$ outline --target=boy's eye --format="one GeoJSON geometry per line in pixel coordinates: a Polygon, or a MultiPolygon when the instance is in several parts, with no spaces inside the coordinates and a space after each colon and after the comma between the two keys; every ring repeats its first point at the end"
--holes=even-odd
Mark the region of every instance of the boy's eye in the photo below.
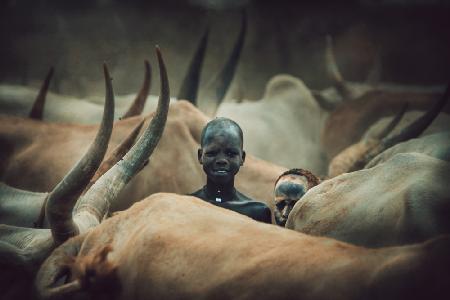
{"type": "Polygon", "coordinates": [[[227,151],[226,154],[231,157],[238,155],[239,154],[235,151],[227,151]]]}
{"type": "Polygon", "coordinates": [[[207,156],[212,157],[210,156],[214,156],[218,153],[215,151],[208,151],[204,154],[207,156]]]}
{"type": "Polygon", "coordinates": [[[280,211],[284,208],[285,204],[285,201],[281,201],[277,203],[276,204],[276,205],[279,211],[280,209],[280,211]]]}

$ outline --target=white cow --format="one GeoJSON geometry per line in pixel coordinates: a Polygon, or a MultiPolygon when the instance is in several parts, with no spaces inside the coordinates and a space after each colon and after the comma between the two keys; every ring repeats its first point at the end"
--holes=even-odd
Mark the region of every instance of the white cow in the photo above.
{"type": "Polygon", "coordinates": [[[218,108],[217,115],[230,118],[237,122],[242,128],[244,135],[244,144],[247,152],[264,159],[286,167],[300,167],[311,171],[316,174],[326,174],[327,161],[320,144],[320,134],[328,113],[319,106],[309,90],[301,80],[289,75],[277,75],[268,82],[263,99],[256,102],[230,103],[225,102],[218,108]]]}

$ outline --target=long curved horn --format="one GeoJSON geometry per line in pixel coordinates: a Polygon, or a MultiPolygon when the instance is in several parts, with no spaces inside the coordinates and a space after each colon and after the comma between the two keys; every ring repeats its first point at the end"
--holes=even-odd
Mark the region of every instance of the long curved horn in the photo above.
{"type": "Polygon", "coordinates": [[[75,216],[81,232],[82,232],[93,226],[97,225],[103,218],[108,211],[110,204],[116,199],[118,194],[134,175],[141,169],[143,164],[152,153],[162,135],[166,121],[169,107],[170,97],[169,84],[166,69],[159,47],[156,50],[160,71],[161,90],[157,110],[152,120],[144,132],[136,143],[124,157],[124,158],[103,175],[80,200],[76,208],[75,216]]]}
{"type": "MultiPolygon", "coordinates": [[[[134,143],[135,140],[139,132],[143,125],[144,121],[143,119],[133,130],[112,152],[107,159],[104,160],[84,190],[82,195],[105,173],[125,155],[134,143]]],[[[48,194],[42,203],[42,208],[37,220],[33,223],[35,228],[42,228],[44,224],[45,218],[45,209],[48,197],[48,194]]]]}
{"type": "Polygon", "coordinates": [[[209,110],[209,114],[214,115],[218,107],[223,100],[230,86],[237,67],[242,50],[244,45],[247,28],[247,14],[245,10],[242,13],[241,24],[241,28],[238,36],[233,48],[232,52],[223,68],[219,74],[215,79],[211,85],[210,90],[207,94],[208,94],[208,101],[211,106],[209,110]]]}
{"type": "Polygon", "coordinates": [[[121,143],[116,147],[108,157],[108,158],[103,161],[92,178],[89,183],[84,190],[83,194],[105,173],[121,159],[129,150],[133,145],[144,123],[144,119],[143,119],[121,143]]]}
{"type": "Polygon", "coordinates": [[[329,35],[326,36],[326,41],[325,60],[327,73],[329,77],[333,82],[335,87],[342,97],[344,101],[351,98],[351,94],[350,90],[342,76],[337,65],[334,53],[332,37],[329,35]]]}
{"type": "Polygon", "coordinates": [[[200,79],[200,75],[205,55],[209,34],[209,25],[203,35],[198,45],[194,55],[191,61],[187,72],[184,78],[180,89],[178,95],[177,99],[187,100],[196,106],[197,100],[198,90],[200,79]]]}
{"type": "Polygon", "coordinates": [[[54,189],[49,196],[46,207],[46,212],[54,240],[57,244],[63,242],[68,238],[77,234],[78,230],[72,219],[72,211],[77,199],[101,163],[106,152],[108,143],[112,130],[114,114],[114,95],[110,76],[106,65],[104,65],[104,71],[106,92],[103,119],[98,132],[93,142],[87,152],[72,169],[54,189]]]}
{"type": "Polygon", "coordinates": [[[45,79],[41,87],[38,95],[36,98],[32,108],[29,114],[29,117],[33,119],[42,120],[44,107],[47,93],[50,82],[54,72],[54,68],[52,67],[51,67],[47,74],[45,79]]]}
{"type": "Polygon", "coordinates": [[[149,93],[151,82],[151,67],[148,61],[146,60],[144,61],[145,67],[145,75],[143,84],[140,90],[132,104],[127,111],[120,119],[124,119],[130,117],[139,115],[143,112],[147,98],[149,93]]]}
{"type": "Polygon", "coordinates": [[[403,117],[407,110],[409,106],[409,102],[406,102],[402,107],[400,111],[387,125],[384,129],[383,129],[377,134],[373,136],[374,139],[378,139],[380,140],[387,137],[397,125],[403,117]]]}

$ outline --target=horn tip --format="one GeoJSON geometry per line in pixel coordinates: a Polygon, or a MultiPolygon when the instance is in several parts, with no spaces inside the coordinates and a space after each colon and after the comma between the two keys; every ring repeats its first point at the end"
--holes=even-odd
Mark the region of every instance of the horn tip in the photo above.
{"type": "Polygon", "coordinates": [[[156,53],[159,61],[160,59],[161,61],[162,57],[161,50],[158,44],[157,46],[156,44],[155,49],[156,53]]]}
{"type": "Polygon", "coordinates": [[[151,70],[151,66],[148,60],[146,59],[145,58],[144,62],[146,74],[149,74],[151,70]]]}
{"type": "Polygon", "coordinates": [[[109,70],[105,61],[103,64],[104,75],[106,79],[107,78],[111,80],[113,79],[110,76],[109,70]]]}

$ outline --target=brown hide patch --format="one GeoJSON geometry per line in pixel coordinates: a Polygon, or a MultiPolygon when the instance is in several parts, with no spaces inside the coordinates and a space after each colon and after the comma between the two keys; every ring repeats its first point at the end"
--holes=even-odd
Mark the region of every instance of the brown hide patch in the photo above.
{"type": "Polygon", "coordinates": [[[95,299],[109,299],[116,294],[121,288],[119,279],[117,273],[117,266],[107,259],[108,254],[113,250],[112,246],[109,243],[108,245],[95,249],[91,250],[89,254],[83,256],[69,257],[68,256],[66,264],[70,272],[70,281],[79,281],[81,284],[83,292],[88,292],[91,294],[101,296],[95,299]]]}

